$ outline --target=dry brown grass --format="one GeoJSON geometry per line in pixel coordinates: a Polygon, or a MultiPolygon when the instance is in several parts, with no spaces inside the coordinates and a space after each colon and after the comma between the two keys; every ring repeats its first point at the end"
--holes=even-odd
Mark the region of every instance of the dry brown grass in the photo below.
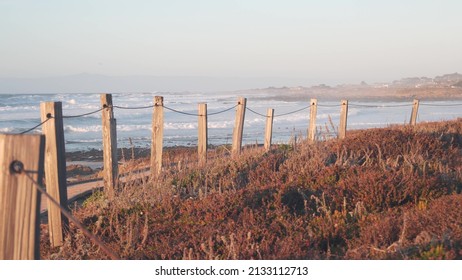
{"type": "MultiPolygon", "coordinates": [[[[292,145],[279,145],[266,154],[261,148],[249,148],[238,158],[232,158],[225,146],[210,153],[208,163],[203,167],[196,166],[195,150],[172,151],[165,156],[165,169],[161,177],[142,180],[123,186],[114,200],[109,200],[101,193],[95,194],[73,213],[96,235],[124,259],[461,259],[462,253],[462,120],[448,122],[421,124],[414,128],[400,126],[351,132],[345,140],[330,140],[312,144],[305,142],[297,144],[295,151],[292,145]]],[[[65,245],[59,249],[46,248],[47,232],[42,232],[42,259],[105,259],[105,255],[72,226],[65,245]]]]}

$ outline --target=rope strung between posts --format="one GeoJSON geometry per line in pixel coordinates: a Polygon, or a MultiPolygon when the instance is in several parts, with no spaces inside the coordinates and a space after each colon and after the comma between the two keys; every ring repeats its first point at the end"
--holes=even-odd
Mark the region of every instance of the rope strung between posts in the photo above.
{"type": "Polygon", "coordinates": [[[28,179],[32,182],[34,186],[41,194],[45,195],[47,199],[60,209],[61,213],[76,225],[83,233],[86,236],[102,249],[102,251],[108,255],[112,260],[116,260],[121,259],[114,252],[110,250],[107,246],[88,230],[69,212],[65,209],[52,197],[46,192],[45,188],[41,186],[38,182],[33,179],[29,173],[33,173],[33,172],[22,169],[22,166],[19,166],[19,169],[15,170],[19,173],[25,172],[24,173],[28,179]]]}
{"type": "Polygon", "coordinates": [[[49,117],[48,118],[37,125],[31,128],[16,134],[17,135],[22,135],[32,131],[37,128],[41,126],[48,121],[54,117],[51,116],[49,117]]]}
{"type": "Polygon", "coordinates": [[[94,111],[78,115],[63,116],[63,119],[70,118],[76,118],[85,116],[97,113],[103,110],[104,109],[106,108],[104,107],[103,107],[99,109],[94,111]]]}
{"type": "MultiPolygon", "coordinates": [[[[380,105],[372,105],[356,103],[350,103],[349,106],[351,107],[366,108],[389,108],[406,107],[414,105],[412,104],[380,105]]],[[[86,116],[94,114],[99,112],[108,107],[103,107],[96,110],[90,112],[77,115],[64,115],[63,119],[77,118],[86,116]]],[[[420,106],[441,107],[451,107],[462,106],[462,103],[443,104],[420,103],[420,106]]],[[[157,105],[153,105],[134,107],[126,107],[113,105],[109,107],[126,110],[132,110],[147,109],[155,107],[157,105]]],[[[203,115],[195,113],[190,113],[178,110],[162,105],[162,107],[173,112],[185,115],[198,117],[203,115]]],[[[51,115],[50,117],[33,127],[16,134],[20,135],[28,133],[41,126],[53,117],[51,115]]],[[[274,115],[273,117],[279,117],[288,115],[296,113],[302,111],[311,107],[311,105],[306,107],[293,111],[286,113],[274,115]]],[[[240,104],[238,104],[228,108],[220,111],[206,114],[209,116],[221,114],[236,108],[240,104]]],[[[253,113],[262,117],[267,118],[268,116],[260,113],[256,111],[251,108],[247,107],[248,110],[253,113]]],[[[328,105],[318,104],[317,107],[329,107],[331,108],[341,106],[338,104],[328,105]]]]}
{"type": "Polygon", "coordinates": [[[82,114],[79,115],[63,116],[63,118],[76,118],[85,116],[97,113],[101,111],[106,108],[113,108],[130,110],[145,109],[154,107],[154,105],[145,106],[139,107],[125,107],[113,105],[111,106],[104,106],[101,108],[100,108],[97,110],[82,114]]]}
{"type": "Polygon", "coordinates": [[[304,107],[300,109],[290,112],[281,114],[274,115],[274,117],[277,117],[284,116],[296,113],[307,109],[311,107],[311,105],[304,107]]]}
{"type": "Polygon", "coordinates": [[[153,108],[155,105],[142,106],[138,107],[125,107],[113,105],[112,107],[114,108],[128,110],[135,110],[144,109],[153,108]]]}
{"type": "Polygon", "coordinates": [[[248,107],[246,109],[255,114],[263,117],[267,118],[268,116],[257,112],[248,107]]]}
{"type": "Polygon", "coordinates": [[[164,105],[162,107],[173,112],[185,115],[194,116],[201,116],[201,115],[194,113],[190,113],[177,110],[168,107],[164,105]]]}
{"type": "MultiPolygon", "coordinates": [[[[164,105],[162,105],[162,107],[173,112],[185,115],[193,116],[197,116],[197,117],[202,116],[204,116],[196,113],[190,113],[181,111],[168,107],[164,105]]],[[[231,107],[217,112],[209,113],[207,114],[208,116],[220,114],[231,110],[237,107],[240,104],[238,104],[231,107]]]]}
{"type": "MultiPolygon", "coordinates": [[[[281,114],[275,115],[272,117],[278,117],[293,114],[302,111],[311,107],[311,105],[304,107],[300,109],[299,109],[289,112],[281,114]]],[[[268,116],[255,111],[255,110],[252,109],[248,107],[245,109],[247,109],[251,112],[255,114],[263,117],[268,118],[268,116]]]]}
{"type": "Polygon", "coordinates": [[[462,103],[446,104],[436,104],[424,103],[420,103],[421,106],[429,106],[440,107],[444,107],[448,106],[446,107],[458,106],[462,106],[462,103]]]}
{"type": "Polygon", "coordinates": [[[373,108],[389,108],[402,107],[406,107],[414,105],[412,104],[406,104],[388,105],[371,105],[363,104],[349,103],[349,106],[352,107],[356,107],[373,108]]]}
{"type": "Polygon", "coordinates": [[[341,106],[341,104],[327,105],[319,104],[316,106],[321,107],[331,107],[329,108],[337,107],[341,106]]]}
{"type": "Polygon", "coordinates": [[[216,112],[212,113],[208,113],[209,117],[211,115],[215,115],[223,113],[231,110],[237,107],[239,104],[238,104],[234,106],[223,110],[221,111],[216,112]]]}

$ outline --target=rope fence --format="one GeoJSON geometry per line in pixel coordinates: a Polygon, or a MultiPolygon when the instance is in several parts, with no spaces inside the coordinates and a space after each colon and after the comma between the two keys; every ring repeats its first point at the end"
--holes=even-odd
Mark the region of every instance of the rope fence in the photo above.
{"type": "Polygon", "coordinates": [[[30,171],[23,170],[21,168],[17,169],[17,173],[24,173],[26,177],[30,180],[35,188],[42,194],[53,204],[57,207],[59,207],[60,211],[63,215],[74,223],[76,227],[80,229],[84,235],[97,245],[106,254],[113,260],[119,260],[120,258],[111,250],[98,238],[93,234],[81,223],[68,211],[61,206],[59,202],[58,202],[49,194],[47,192],[44,187],[40,185],[37,181],[35,181],[30,174],[30,171]]]}
{"type": "Polygon", "coordinates": [[[106,108],[102,107],[104,108],[101,108],[97,110],[86,113],[81,114],[77,115],[73,115],[65,116],[64,114],[63,119],[78,118],[90,115],[97,113],[101,111],[106,108]]]}
{"type": "MultiPolygon", "coordinates": [[[[334,129],[339,139],[346,138],[348,107],[367,108],[385,108],[412,107],[410,125],[416,125],[419,105],[424,106],[451,107],[462,106],[462,103],[419,103],[419,100],[414,100],[412,104],[387,104],[381,105],[358,103],[348,103],[348,100],[343,100],[338,104],[319,104],[315,98],[311,100],[310,105],[284,113],[274,114],[275,109],[268,107],[266,115],[253,108],[247,107],[247,98],[240,97],[237,104],[215,112],[207,113],[206,103],[201,103],[197,113],[190,113],[163,105],[163,97],[157,95],[155,105],[139,106],[135,107],[112,105],[112,97],[109,93],[102,96],[102,106],[96,110],[76,115],[63,115],[61,102],[48,102],[41,106],[41,122],[29,129],[17,134],[21,135],[26,134],[42,126],[42,135],[29,135],[20,137],[42,137],[46,145],[46,154],[43,150],[40,154],[49,157],[44,163],[47,176],[56,176],[65,180],[44,178],[47,183],[46,190],[27,170],[19,168],[17,171],[26,175],[38,191],[44,195],[50,202],[48,212],[56,211],[74,223],[76,227],[112,259],[118,259],[117,255],[81,224],[67,209],[67,183],[65,179],[66,163],[65,159],[63,119],[73,119],[101,113],[102,125],[104,191],[111,200],[119,185],[118,161],[117,152],[117,125],[113,113],[113,109],[128,110],[136,110],[153,109],[152,128],[151,164],[150,173],[154,179],[163,171],[162,166],[163,161],[162,154],[163,147],[164,109],[183,115],[198,117],[198,164],[205,164],[207,160],[208,129],[207,116],[222,114],[232,110],[236,113],[232,139],[232,148],[229,152],[238,157],[242,146],[244,120],[246,110],[267,120],[264,135],[264,147],[266,151],[271,149],[273,122],[274,118],[298,113],[310,109],[308,133],[308,140],[315,141],[317,132],[316,120],[317,116],[317,107],[334,108],[340,108],[340,122],[337,130],[334,129]],[[61,197],[60,191],[66,192],[66,196],[61,197]],[[55,120],[48,123],[51,119],[55,120]]],[[[55,226],[50,224],[50,236],[58,236],[57,230],[64,231],[64,225],[55,226]]],[[[12,140],[12,145],[20,145],[22,150],[27,145],[16,143],[12,140]]],[[[54,244],[51,240],[52,246],[61,246],[63,242],[54,244]]]]}
{"type": "MultiPolygon", "coordinates": [[[[294,114],[299,112],[310,108],[312,106],[310,105],[296,110],[285,113],[275,115],[272,117],[279,117],[294,114]]],[[[253,113],[262,117],[268,118],[270,116],[262,114],[254,110],[249,107],[246,108],[246,109],[253,113]]]]}
{"type": "Polygon", "coordinates": [[[462,106],[462,103],[458,103],[446,104],[435,104],[425,103],[421,103],[419,104],[423,106],[440,107],[447,107],[462,106]]]}
{"type": "MultiPolygon", "coordinates": [[[[162,105],[162,107],[168,110],[179,114],[193,116],[199,117],[205,115],[194,113],[190,113],[178,110],[162,105]]],[[[236,107],[240,105],[238,104],[236,105],[220,111],[211,113],[207,113],[207,116],[216,115],[221,114],[236,108],[236,107]]]]}
{"type": "MultiPolygon", "coordinates": [[[[408,107],[413,105],[411,104],[405,104],[387,105],[373,105],[363,104],[349,103],[349,106],[353,107],[366,108],[391,108],[408,107]]],[[[319,105],[317,106],[322,106],[320,105],[319,105]]]]}
{"type": "Polygon", "coordinates": [[[136,107],[126,107],[113,105],[112,107],[115,108],[125,110],[137,110],[153,108],[155,105],[142,106],[136,107]]]}
{"type": "Polygon", "coordinates": [[[44,121],[43,121],[35,126],[31,128],[26,130],[16,134],[21,135],[22,135],[30,132],[39,127],[40,127],[52,118],[51,116],[50,118],[49,118],[44,121]]]}
{"type": "Polygon", "coordinates": [[[253,113],[262,117],[267,118],[268,116],[255,111],[256,110],[254,110],[249,107],[246,108],[246,109],[253,113]]]}
{"type": "MultiPolygon", "coordinates": [[[[392,108],[409,107],[413,104],[380,105],[375,105],[356,103],[349,103],[349,107],[360,108],[392,108]]],[[[91,115],[98,113],[108,107],[102,107],[96,110],[81,114],[75,115],[63,115],[62,118],[65,119],[79,118],[91,115]]],[[[419,103],[420,106],[437,107],[453,107],[462,106],[462,103],[449,103],[445,104],[425,103],[419,103]]],[[[110,106],[110,107],[123,110],[140,110],[153,108],[157,105],[140,106],[134,107],[129,107],[114,105],[110,106]]],[[[191,113],[182,111],[163,105],[162,107],[172,112],[184,115],[199,117],[204,116],[196,113],[191,113]]],[[[274,118],[294,114],[310,108],[311,105],[292,111],[286,113],[278,114],[273,115],[274,118]]],[[[44,121],[24,131],[15,134],[21,135],[28,133],[38,128],[48,121],[51,117],[44,121]]],[[[229,111],[236,108],[239,104],[233,106],[217,112],[207,113],[207,116],[218,115],[229,111]]],[[[266,118],[269,116],[258,112],[250,107],[246,107],[246,111],[247,110],[256,115],[266,118]]],[[[318,107],[333,108],[341,106],[340,104],[317,104],[318,107]]]]}

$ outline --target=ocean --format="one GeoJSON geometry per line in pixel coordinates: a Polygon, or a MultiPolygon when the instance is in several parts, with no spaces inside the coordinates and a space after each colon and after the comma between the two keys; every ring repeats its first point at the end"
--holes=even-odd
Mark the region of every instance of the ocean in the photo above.
{"type": "MultiPolygon", "coordinates": [[[[164,109],[164,147],[197,146],[197,111],[198,103],[207,103],[208,111],[208,145],[231,144],[235,113],[234,108],[219,114],[213,114],[236,106],[238,96],[234,94],[170,93],[115,93],[113,97],[113,105],[123,107],[140,107],[152,105],[154,96],[159,95],[164,96],[164,105],[169,108],[192,115],[188,115],[164,109]]],[[[306,137],[309,120],[309,99],[297,101],[282,101],[278,97],[261,93],[247,96],[247,109],[245,117],[243,144],[262,144],[264,140],[264,133],[266,118],[258,114],[266,115],[267,108],[275,108],[275,116],[273,126],[273,143],[287,143],[295,137],[306,137]]],[[[70,94],[0,94],[0,133],[20,133],[40,123],[40,102],[59,101],[63,103],[63,116],[75,116],[100,109],[100,94],[70,94]]],[[[394,124],[405,124],[409,122],[413,101],[399,102],[386,102],[350,101],[348,117],[348,130],[388,126],[394,124]]],[[[152,108],[131,110],[114,108],[114,114],[117,121],[118,147],[135,147],[148,148],[151,144],[151,136],[152,108]]],[[[66,151],[77,151],[102,148],[101,112],[86,116],[64,119],[66,151]]],[[[421,101],[417,122],[449,120],[462,117],[461,101],[421,101]]],[[[330,137],[334,134],[339,122],[340,110],[340,97],[338,102],[318,100],[317,122],[318,130],[318,138],[330,137]]],[[[42,129],[38,127],[30,133],[40,133],[42,129]]]]}

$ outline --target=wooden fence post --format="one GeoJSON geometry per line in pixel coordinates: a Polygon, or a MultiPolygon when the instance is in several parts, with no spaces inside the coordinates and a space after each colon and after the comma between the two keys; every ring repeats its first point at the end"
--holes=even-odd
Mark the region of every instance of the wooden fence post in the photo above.
{"type": "Polygon", "coordinates": [[[198,150],[199,164],[202,165],[206,163],[207,159],[208,132],[207,123],[207,104],[203,103],[202,103],[198,105],[198,150]]]}
{"type": "Polygon", "coordinates": [[[414,99],[413,102],[412,112],[411,114],[410,125],[415,126],[417,122],[418,111],[419,105],[419,101],[418,99],[414,99]]]}
{"type": "Polygon", "coordinates": [[[116,124],[116,120],[114,117],[112,103],[112,94],[101,94],[101,106],[105,108],[102,111],[102,126],[103,148],[103,153],[104,169],[103,175],[105,191],[110,199],[114,198],[114,193],[118,185],[118,167],[117,144],[116,124]]]}
{"type": "MultiPolygon", "coordinates": [[[[45,102],[40,104],[41,112],[41,118],[42,122],[48,119],[42,126],[42,130],[46,140],[45,149],[45,180],[47,193],[57,201],[63,208],[67,209],[67,195],[66,172],[65,146],[62,111],[62,102],[45,102]]],[[[64,231],[66,231],[68,226],[68,220],[61,212],[60,208],[52,203],[51,201],[47,201],[48,209],[48,220],[50,241],[51,247],[62,246],[64,239],[64,231]]]]}
{"type": "Polygon", "coordinates": [[[274,119],[274,109],[268,108],[267,111],[267,115],[265,131],[265,138],[264,147],[266,151],[269,151],[271,147],[272,139],[273,117],[274,119]]]}
{"type": "Polygon", "coordinates": [[[347,125],[348,106],[348,100],[342,100],[341,103],[340,123],[339,126],[339,139],[343,139],[346,137],[347,125]]]}
{"type": "Polygon", "coordinates": [[[312,142],[316,141],[315,140],[316,134],[316,126],[317,106],[317,99],[311,99],[310,104],[310,119],[308,135],[308,139],[312,142]]]}
{"type": "Polygon", "coordinates": [[[163,140],[164,119],[163,100],[163,96],[155,96],[154,100],[154,104],[152,126],[152,136],[151,159],[151,174],[157,176],[161,173],[162,167],[163,140]]]}
{"type": "Polygon", "coordinates": [[[41,135],[0,135],[0,162],[1,166],[0,173],[0,260],[23,259],[39,259],[40,201],[40,195],[32,180],[28,176],[38,183],[42,182],[43,176],[43,168],[45,144],[45,136],[41,135]],[[29,174],[24,174],[26,170],[29,174]]]}
{"type": "Polygon", "coordinates": [[[238,105],[236,110],[236,114],[235,123],[233,134],[232,153],[235,155],[239,155],[241,151],[242,143],[243,131],[245,115],[246,107],[246,98],[242,97],[239,97],[238,101],[238,105]]]}

